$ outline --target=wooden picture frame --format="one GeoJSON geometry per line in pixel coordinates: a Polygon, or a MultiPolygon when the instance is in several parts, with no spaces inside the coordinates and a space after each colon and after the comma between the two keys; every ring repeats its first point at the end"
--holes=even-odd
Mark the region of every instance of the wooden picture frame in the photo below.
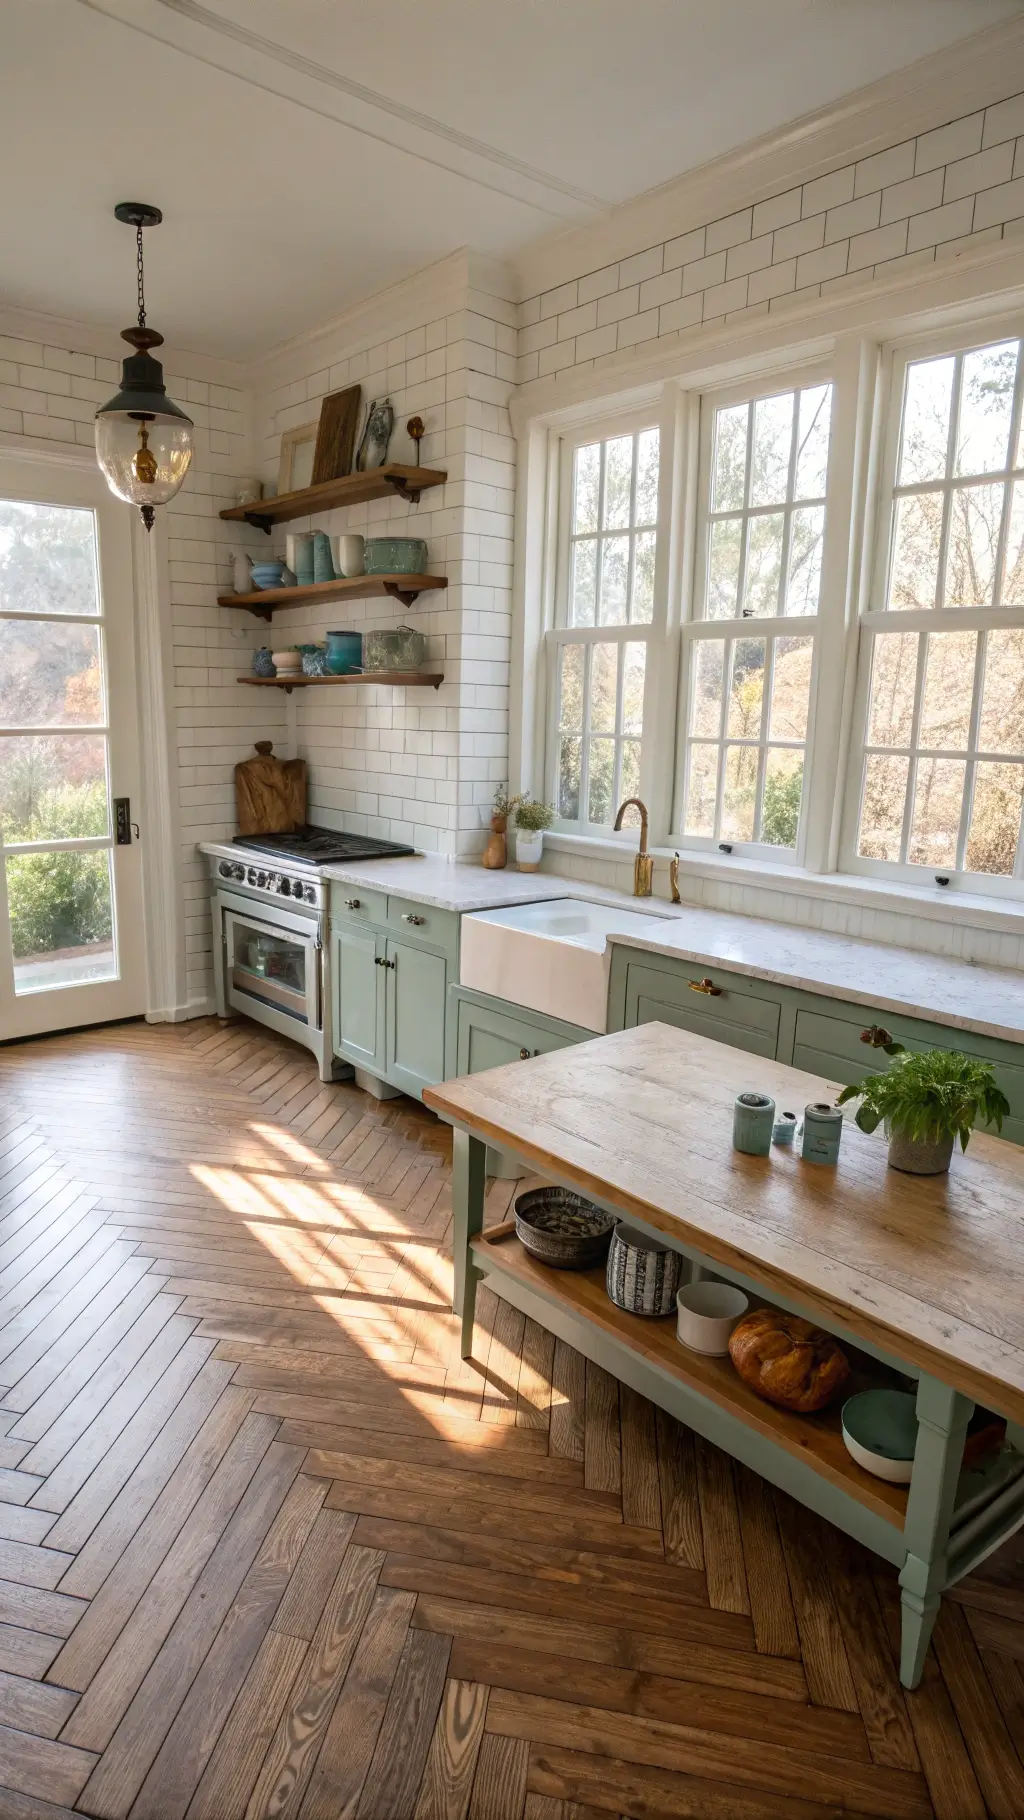
{"type": "Polygon", "coordinates": [[[324,397],[321,407],[312,471],[312,485],[347,476],[352,470],[361,400],[361,386],[355,385],[324,397]]]}
{"type": "Polygon", "coordinates": [[[283,431],[281,439],[278,486],[278,494],[282,495],[302,489],[312,484],[315,451],[319,426],[317,422],[283,431]]]}

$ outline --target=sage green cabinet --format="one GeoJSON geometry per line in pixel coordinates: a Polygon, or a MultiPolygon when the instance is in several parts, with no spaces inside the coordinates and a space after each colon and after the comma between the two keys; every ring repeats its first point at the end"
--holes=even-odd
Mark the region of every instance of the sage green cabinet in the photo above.
{"type": "Polygon", "coordinates": [[[445,1029],[447,989],[457,963],[459,918],[453,913],[422,908],[412,902],[359,888],[333,885],[331,900],[332,916],[333,1044],[336,1055],[398,1090],[420,1097],[423,1087],[445,1079],[445,1029]]]}
{"type": "Polygon", "coordinates": [[[778,1047],[781,1008],[777,998],[759,990],[760,983],[738,976],[720,976],[692,963],[669,974],[634,960],[628,968],[624,1027],[631,1027],[651,1021],[661,1021],[762,1056],[775,1058],[778,1047]]]}
{"type": "MultiPolygon", "coordinates": [[[[461,1077],[557,1050],[593,1038],[593,1032],[458,986],[449,991],[446,1078],[461,1077]]],[[[486,1155],[486,1174],[510,1180],[521,1175],[521,1164],[488,1145],[486,1155]]]]}
{"type": "Polygon", "coordinates": [[[446,958],[410,943],[389,939],[386,945],[385,1026],[385,1074],[390,1084],[418,1097],[424,1086],[444,1080],[445,1019],[448,967],[446,958]]]}
{"type": "Polygon", "coordinates": [[[1010,1103],[1011,1115],[1003,1121],[1002,1136],[1024,1144],[1024,1046],[917,1018],[729,972],[714,963],[694,963],[614,945],[611,965],[608,1028],[614,1030],[659,1020],[764,1057],[778,1060],[835,1083],[850,1084],[886,1067],[889,1058],[863,1039],[868,1026],[879,1025],[907,1048],[947,1047],[992,1063],[998,1083],[1010,1103]],[[700,990],[710,980],[714,992],[700,990]]]}
{"type": "Polygon", "coordinates": [[[385,1068],[385,973],[380,964],[385,954],[385,941],[370,927],[340,922],[335,924],[333,934],[332,974],[334,1003],[334,1049],[336,1054],[371,1073],[382,1075],[385,1068]]]}

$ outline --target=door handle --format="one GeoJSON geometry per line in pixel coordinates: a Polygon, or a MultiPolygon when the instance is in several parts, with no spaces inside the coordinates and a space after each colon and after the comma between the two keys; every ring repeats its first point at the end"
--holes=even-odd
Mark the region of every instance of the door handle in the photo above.
{"type": "Polygon", "coordinates": [[[402,913],[402,919],[411,925],[420,926],[426,922],[426,918],[422,915],[411,913],[402,913]]]}
{"type": "Polygon", "coordinates": [[[711,996],[722,996],[722,989],[714,985],[710,977],[706,976],[699,981],[692,981],[688,982],[690,990],[711,996]]]}
{"type": "Polygon", "coordinates": [[[397,963],[395,959],[389,960],[382,957],[375,957],[374,964],[389,970],[396,970],[397,963]]]}

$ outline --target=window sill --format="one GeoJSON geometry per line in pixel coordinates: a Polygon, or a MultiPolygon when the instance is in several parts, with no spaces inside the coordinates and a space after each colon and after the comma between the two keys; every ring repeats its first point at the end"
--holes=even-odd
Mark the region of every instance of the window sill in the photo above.
{"type": "MultiPolygon", "coordinates": [[[[680,853],[680,877],[734,884],[813,899],[832,901],[917,916],[927,920],[1024,936],[1024,903],[1018,906],[1009,900],[997,900],[953,888],[910,885],[845,874],[812,874],[796,866],[773,865],[742,859],[680,853]]],[[[545,836],[545,852],[564,852],[606,863],[632,866],[636,845],[564,833],[548,832],[545,836]]],[[[676,850],[670,847],[651,847],[656,862],[655,896],[667,896],[667,865],[676,850]]]]}

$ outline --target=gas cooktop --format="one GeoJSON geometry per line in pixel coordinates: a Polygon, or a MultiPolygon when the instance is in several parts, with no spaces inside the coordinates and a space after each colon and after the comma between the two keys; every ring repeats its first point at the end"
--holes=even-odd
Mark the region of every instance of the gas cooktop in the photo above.
{"type": "Polygon", "coordinates": [[[276,833],[234,837],[234,845],[282,858],[317,865],[366,859],[414,855],[416,851],[413,847],[373,837],[366,837],[308,825],[292,833],[276,833]]]}

